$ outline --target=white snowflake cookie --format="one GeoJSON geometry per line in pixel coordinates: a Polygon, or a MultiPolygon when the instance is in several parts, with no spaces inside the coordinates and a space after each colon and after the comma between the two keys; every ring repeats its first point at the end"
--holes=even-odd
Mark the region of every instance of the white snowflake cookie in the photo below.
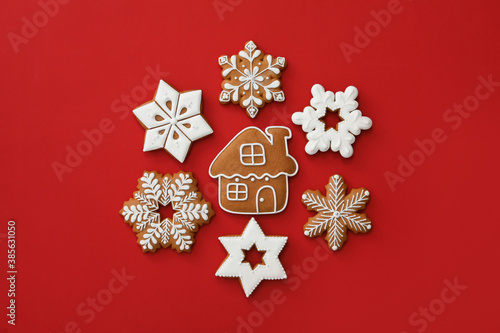
{"type": "Polygon", "coordinates": [[[240,236],[231,236],[219,237],[220,241],[227,251],[228,255],[217,271],[215,275],[220,277],[239,278],[246,296],[248,297],[260,283],[263,280],[269,280],[286,279],[287,275],[278,257],[288,238],[284,236],[266,236],[263,232],[255,219],[251,218],[243,232],[240,236]],[[264,263],[252,267],[250,263],[245,260],[245,251],[250,250],[254,245],[259,252],[265,252],[262,259],[264,263]]]}
{"type": "Polygon", "coordinates": [[[310,102],[311,106],[306,106],[302,112],[295,112],[292,116],[293,124],[302,125],[302,130],[307,133],[308,142],[305,147],[305,151],[311,155],[315,154],[318,150],[324,152],[330,149],[335,152],[339,151],[344,158],[352,157],[353,149],[352,145],[355,140],[355,135],[359,135],[361,131],[371,128],[372,122],[370,118],[363,116],[360,110],[357,110],[358,104],[356,100],[358,95],[358,91],[353,85],[346,88],[345,92],[340,91],[335,93],[326,90],[320,84],[316,84],[312,87],[311,92],[313,97],[310,102]],[[338,111],[338,115],[341,121],[337,124],[336,128],[325,128],[325,122],[321,120],[326,114],[327,111],[332,112],[338,111]]]}
{"type": "Polygon", "coordinates": [[[211,134],[213,131],[202,114],[202,90],[185,91],[180,93],[161,79],[153,101],[147,103],[133,110],[133,112],[146,131],[143,151],[149,151],[163,148],[180,162],[184,162],[192,142],[211,134]]]}
{"type": "Polygon", "coordinates": [[[130,200],[125,202],[120,213],[126,222],[133,227],[133,231],[137,233],[137,242],[144,252],[154,252],[161,247],[166,248],[170,246],[178,252],[190,252],[194,242],[194,236],[201,225],[209,223],[211,218],[214,214],[211,204],[203,199],[202,195],[198,190],[196,181],[190,172],[180,172],[173,174],[162,175],[155,171],[150,172],[146,171],[138,182],[138,189],[130,200]],[[171,205],[174,212],[172,217],[160,216],[159,207],[171,205]]]}
{"type": "Polygon", "coordinates": [[[231,102],[237,104],[246,109],[247,113],[251,118],[255,118],[259,110],[272,101],[282,102],[286,99],[281,87],[281,72],[286,68],[287,63],[284,57],[279,57],[275,58],[260,51],[252,40],[245,44],[245,49],[230,57],[226,55],[220,56],[218,62],[222,69],[222,75],[224,79],[221,85],[223,90],[220,95],[219,100],[222,104],[227,104],[231,102]]]}

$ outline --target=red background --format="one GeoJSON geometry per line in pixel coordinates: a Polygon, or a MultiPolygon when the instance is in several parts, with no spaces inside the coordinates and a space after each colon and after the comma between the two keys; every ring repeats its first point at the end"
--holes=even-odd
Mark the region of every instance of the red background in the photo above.
{"type": "MultiPolygon", "coordinates": [[[[1,268],[5,270],[7,220],[17,221],[17,314],[15,327],[6,324],[7,284],[1,279],[2,325],[12,332],[90,332],[200,331],[204,332],[260,332],[323,329],[339,332],[497,332],[500,327],[497,316],[499,291],[497,198],[498,194],[498,107],[500,91],[495,91],[459,125],[443,120],[446,110],[475,94],[479,75],[500,82],[498,1],[401,1],[401,12],[347,60],[339,45],[344,42],[355,46],[356,26],[363,30],[373,18],[371,12],[387,8],[387,1],[222,1],[227,11],[218,13],[212,1],[86,2],[73,1],[66,4],[15,51],[8,33],[22,34],[24,16],[30,23],[42,7],[35,1],[4,1],[0,23],[2,100],[1,143],[1,268]],[[299,173],[290,180],[290,201],[283,214],[256,217],[266,234],[290,237],[280,257],[289,274],[289,281],[264,281],[247,300],[237,280],[218,278],[213,275],[227,254],[216,237],[241,233],[250,216],[228,214],[217,207],[216,182],[208,176],[208,165],[223,146],[244,127],[254,125],[263,129],[271,124],[289,126],[294,134],[288,148],[299,163],[299,173]],[[194,172],[203,193],[215,206],[216,217],[197,234],[193,252],[185,255],[166,248],[154,254],[143,254],[131,229],[118,214],[124,200],[129,200],[144,169],[172,173],[181,170],[194,172]],[[130,112],[122,120],[114,110],[132,110],[119,100],[143,84],[147,66],[161,68],[162,78],[180,90],[203,89],[204,112],[215,133],[195,143],[183,165],[163,151],[142,153],[144,131],[130,112]],[[302,226],[311,215],[299,201],[304,189],[323,189],[330,175],[341,173],[350,188],[365,187],[373,194],[366,212],[373,222],[373,231],[365,235],[349,233],[345,247],[322,262],[311,258],[319,243],[303,236],[302,226]],[[357,137],[352,158],[346,159],[331,151],[310,156],[305,153],[306,135],[290,121],[291,114],[309,105],[311,86],[317,82],[336,92],[354,84],[359,90],[360,109],[375,125],[357,137]],[[217,58],[224,54],[236,54],[251,38],[261,50],[287,59],[289,65],[282,77],[286,102],[270,104],[251,120],[239,106],[218,104],[221,78],[217,58]],[[65,163],[67,146],[74,148],[86,138],[82,131],[95,129],[103,118],[110,118],[113,130],[59,182],[51,163],[65,163]],[[398,173],[399,157],[417,156],[415,140],[429,139],[434,128],[441,128],[447,139],[392,191],[384,173],[398,173]],[[89,298],[105,294],[114,271],[123,270],[134,278],[92,318],[77,313],[77,308],[89,298]],[[446,280],[455,280],[468,288],[442,310],[439,302],[446,280]],[[425,324],[409,322],[413,313],[431,304],[439,314],[425,324]],[[276,290],[282,291],[281,303],[259,315],[259,307],[276,290]],[[292,267],[305,263],[311,272],[299,278],[292,267]]],[[[139,105],[154,98],[152,88],[132,103],[139,105]]]]}

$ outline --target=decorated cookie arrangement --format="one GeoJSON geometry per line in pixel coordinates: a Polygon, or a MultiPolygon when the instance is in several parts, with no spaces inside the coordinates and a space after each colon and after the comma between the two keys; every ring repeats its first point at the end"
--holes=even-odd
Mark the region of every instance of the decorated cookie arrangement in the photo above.
{"type": "MultiPolygon", "coordinates": [[[[292,135],[290,128],[279,126],[269,126],[263,130],[257,127],[251,126],[241,129],[213,159],[207,173],[218,182],[219,207],[227,213],[254,215],[279,213],[286,209],[289,198],[289,178],[297,174],[299,167],[297,161],[289,154],[288,145],[292,135]]],[[[176,173],[163,175],[156,171],[144,171],[132,198],[124,203],[119,213],[137,235],[137,241],[143,252],[155,252],[160,248],[171,247],[180,253],[192,251],[195,235],[201,226],[210,222],[214,214],[211,203],[207,202],[198,190],[197,182],[192,173],[180,171],[176,173]],[[173,216],[161,216],[159,209],[163,206],[172,206],[173,216]]],[[[138,121],[146,130],[143,151],[163,149],[180,162],[184,162],[193,142],[214,133],[202,113],[202,90],[179,92],[166,82],[160,81],[154,100],[132,110],[138,121]]],[[[301,126],[308,140],[304,150],[310,155],[331,150],[346,158],[352,157],[355,137],[372,126],[372,121],[358,110],[358,90],[351,85],[344,90],[334,93],[317,84],[311,88],[312,97],[310,105],[292,115],[292,122],[301,126]],[[326,128],[325,119],[328,112],[337,114],[340,120],[335,127],[326,128]]],[[[272,101],[283,102],[286,97],[281,89],[281,74],[288,65],[284,57],[274,57],[259,50],[254,42],[249,41],[237,55],[219,57],[218,63],[222,70],[222,91],[218,100],[223,104],[237,104],[245,110],[250,118],[255,118],[260,110],[272,101]]],[[[368,233],[373,225],[364,212],[370,197],[369,191],[364,188],[347,190],[347,186],[340,175],[330,176],[325,195],[318,190],[306,190],[301,198],[308,211],[316,212],[314,216],[309,217],[303,228],[304,235],[310,238],[324,236],[333,252],[342,249],[347,239],[347,232],[368,233]]],[[[241,235],[218,237],[228,254],[214,275],[221,277],[238,278],[247,298],[263,280],[286,279],[286,273],[278,257],[288,238],[284,236],[266,236],[255,219],[251,217],[241,235]],[[253,248],[262,254],[261,262],[253,267],[246,259],[246,252],[253,248]]],[[[310,172],[321,172],[319,168],[310,172]]]]}

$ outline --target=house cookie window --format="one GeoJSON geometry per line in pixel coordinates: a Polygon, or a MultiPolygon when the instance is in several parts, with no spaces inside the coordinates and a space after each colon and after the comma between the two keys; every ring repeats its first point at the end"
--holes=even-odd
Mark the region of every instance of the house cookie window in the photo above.
{"type": "Polygon", "coordinates": [[[251,143],[249,144],[244,144],[240,146],[240,160],[243,165],[264,165],[266,161],[265,158],[265,151],[263,145],[259,143],[251,143]]]}
{"type": "Polygon", "coordinates": [[[228,200],[233,201],[244,201],[247,199],[248,195],[248,188],[246,184],[240,183],[231,183],[227,185],[227,196],[228,200]]]}

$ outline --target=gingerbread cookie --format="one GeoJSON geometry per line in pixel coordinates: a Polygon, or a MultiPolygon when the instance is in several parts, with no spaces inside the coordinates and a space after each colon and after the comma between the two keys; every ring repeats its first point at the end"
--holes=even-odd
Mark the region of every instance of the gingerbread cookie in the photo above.
{"type": "Polygon", "coordinates": [[[257,127],[250,127],[246,128],[236,135],[216,157],[210,165],[209,173],[212,178],[218,178],[219,186],[219,205],[227,212],[239,214],[272,214],[281,212],[287,206],[288,196],[288,177],[296,175],[299,166],[296,161],[288,152],[287,139],[291,138],[291,131],[286,127],[272,126],[266,128],[265,133],[257,127]]]}
{"type": "Polygon", "coordinates": [[[324,152],[330,149],[335,152],[340,150],[340,154],[345,158],[351,157],[353,153],[352,145],[355,140],[355,135],[359,135],[362,130],[369,129],[372,125],[371,119],[362,115],[361,111],[357,110],[358,104],[356,100],[358,94],[358,90],[352,86],[347,87],[345,92],[340,92],[334,93],[330,91],[326,91],[321,85],[315,84],[311,90],[313,97],[311,100],[311,106],[306,106],[302,112],[295,112],[292,116],[292,122],[298,125],[302,125],[302,130],[307,133],[308,142],[305,147],[305,151],[311,155],[315,154],[318,150],[324,152]],[[325,130],[325,122],[321,119],[325,118],[326,112],[337,112],[341,121],[337,124],[336,128],[329,128],[325,130]]]}
{"type": "Polygon", "coordinates": [[[161,79],[153,101],[147,103],[133,110],[133,112],[146,131],[143,151],[149,151],[163,148],[180,162],[184,162],[192,142],[211,134],[213,131],[202,114],[202,91],[198,90],[179,92],[161,79]]]}
{"type": "Polygon", "coordinates": [[[138,189],[130,200],[125,202],[120,213],[124,218],[125,222],[133,227],[133,231],[137,233],[138,243],[144,252],[154,252],[161,247],[166,248],[170,246],[178,252],[190,252],[194,241],[194,235],[201,225],[209,223],[214,213],[210,203],[204,200],[197,187],[197,183],[191,172],[180,172],[173,174],[162,175],[155,171],[150,172],[146,171],[138,182],[138,189]],[[159,211],[160,206],[171,205],[174,212],[172,217],[161,217],[159,211]]]}
{"type": "Polygon", "coordinates": [[[255,118],[259,110],[272,101],[283,102],[285,98],[280,81],[281,71],[285,69],[287,65],[285,58],[281,57],[274,58],[274,56],[263,54],[251,40],[245,44],[245,49],[239,52],[238,55],[232,55],[229,59],[227,55],[219,57],[218,63],[222,68],[222,76],[224,80],[221,85],[223,90],[220,95],[219,99],[222,104],[227,104],[231,102],[237,104],[246,109],[247,113],[251,118],[255,118]]]}
{"type": "Polygon", "coordinates": [[[330,248],[335,251],[341,249],[347,239],[347,228],[355,233],[367,233],[372,227],[372,223],[364,213],[359,213],[359,211],[364,210],[369,199],[369,192],[365,188],[353,189],[346,195],[347,187],[342,177],[338,175],[335,175],[330,178],[330,182],[325,186],[326,190],[326,197],[322,195],[320,191],[306,190],[302,196],[302,202],[306,205],[308,210],[318,212],[314,217],[310,217],[304,227],[304,234],[309,237],[316,237],[321,235],[326,232],[325,238],[328,242],[330,248]]]}
{"type": "Polygon", "coordinates": [[[262,280],[269,280],[286,279],[287,276],[278,257],[288,238],[283,236],[266,236],[254,218],[251,219],[240,236],[231,236],[219,237],[220,241],[227,251],[228,255],[215,274],[217,276],[222,277],[239,278],[240,282],[247,297],[252,293],[262,280]],[[249,263],[245,261],[245,255],[244,251],[250,250],[254,245],[258,251],[266,252],[263,256],[263,264],[259,264],[253,268],[249,263]]]}

